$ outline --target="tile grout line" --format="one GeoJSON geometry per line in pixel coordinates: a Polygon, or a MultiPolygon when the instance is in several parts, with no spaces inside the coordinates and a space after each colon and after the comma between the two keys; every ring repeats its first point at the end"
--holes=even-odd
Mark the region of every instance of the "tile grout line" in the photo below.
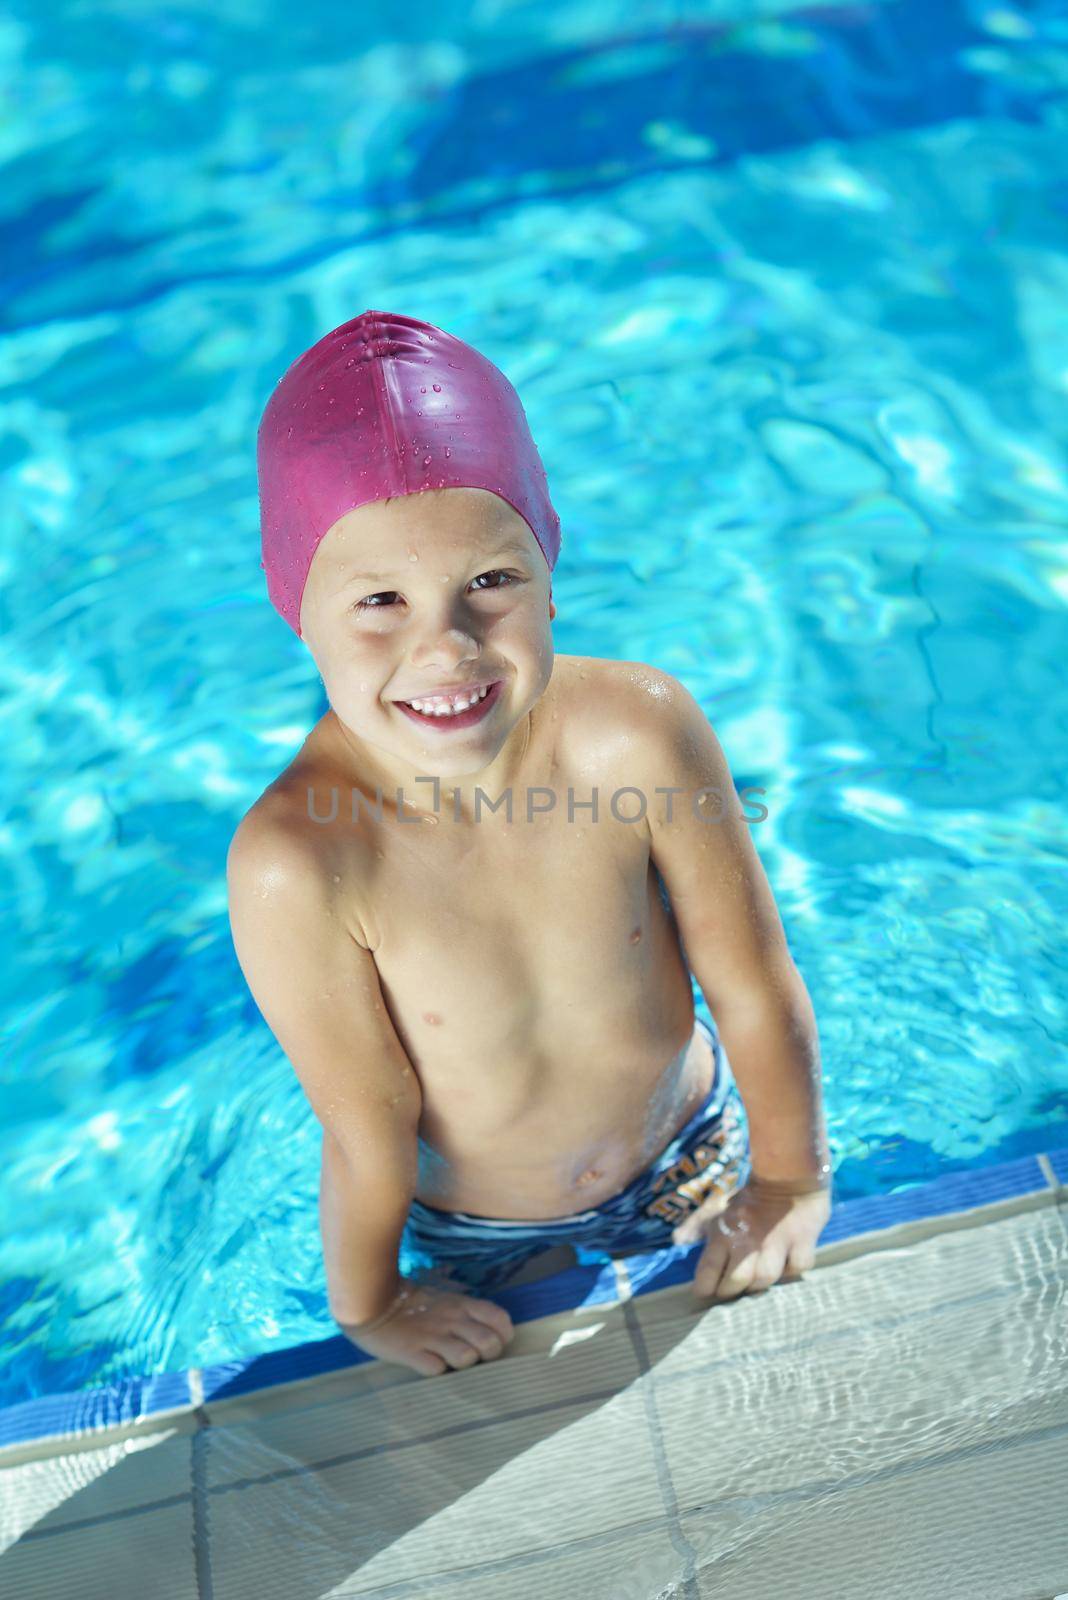
{"type": "Polygon", "coordinates": [[[677,1496],[665,1450],[662,1427],[655,1403],[654,1378],[643,1333],[631,1296],[629,1282],[625,1285],[626,1297],[621,1303],[633,1350],[638,1364],[648,1437],[651,1445],[658,1485],[666,1519],[666,1525],[672,1545],[684,1563],[681,1584],[676,1591],[681,1600],[698,1600],[697,1553],[682,1527],[677,1496]]]}
{"type": "Polygon", "coordinates": [[[194,1573],[197,1600],[213,1600],[213,1585],[210,1557],[210,1536],[208,1511],[210,1500],[207,1484],[207,1455],[212,1424],[204,1408],[203,1370],[198,1367],[188,1369],[188,1383],[193,1413],[198,1426],[190,1437],[190,1464],[194,1573]]]}
{"type": "MultiPolygon", "coordinates": [[[[1061,1191],[1065,1186],[1060,1183],[1052,1167],[1048,1154],[1041,1152],[1036,1157],[1037,1162],[1048,1184],[1056,1196],[1058,1204],[1061,1203],[1061,1191]]],[[[1068,1194],[1064,1197],[1068,1200],[1068,1194]]]]}
{"type": "Polygon", "coordinates": [[[617,1302],[621,1306],[633,1298],[633,1291],[629,1273],[624,1258],[613,1258],[612,1263],[615,1278],[617,1302]]]}
{"type": "Polygon", "coordinates": [[[208,1497],[206,1489],[207,1444],[209,1429],[197,1430],[190,1439],[191,1494],[193,1518],[193,1542],[194,1572],[197,1600],[213,1600],[213,1587],[210,1560],[208,1513],[208,1497]]]}

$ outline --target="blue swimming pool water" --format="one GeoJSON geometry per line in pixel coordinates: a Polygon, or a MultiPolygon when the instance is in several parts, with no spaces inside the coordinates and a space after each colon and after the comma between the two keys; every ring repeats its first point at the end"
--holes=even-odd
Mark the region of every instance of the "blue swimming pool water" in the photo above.
{"type": "Polygon", "coordinates": [[[702,701],[740,785],[763,786],[769,815],[754,834],[819,1019],[838,1197],[890,1190],[1068,1141],[1064,974],[1068,548],[1068,24],[1059,5],[895,3],[834,7],[545,3],[507,7],[302,5],[17,2],[0,23],[0,78],[16,113],[0,129],[4,752],[2,1168],[0,1402],[213,1362],[330,1335],[316,1213],[320,1130],[247,992],[229,942],[223,866],[233,827],[323,710],[312,660],[267,603],[259,563],[253,433],[283,367],[320,334],[370,305],[442,324],[489,354],[520,388],[563,523],[557,650],[648,661],[677,674],[702,701]]]}

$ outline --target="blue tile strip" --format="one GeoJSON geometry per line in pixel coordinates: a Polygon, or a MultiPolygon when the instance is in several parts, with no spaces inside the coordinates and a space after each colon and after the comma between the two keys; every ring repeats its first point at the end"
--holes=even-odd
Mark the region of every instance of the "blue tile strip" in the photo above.
{"type": "Polygon", "coordinates": [[[153,1377],[134,1377],[98,1389],[44,1396],[0,1410],[0,1448],[55,1434],[74,1434],[82,1436],[148,1415],[189,1406],[191,1397],[186,1373],[166,1373],[153,1377]]]}
{"type": "MultiPolygon", "coordinates": [[[[340,1336],[204,1368],[193,1385],[185,1372],[129,1379],[95,1390],[45,1396],[0,1410],[0,1448],[56,1435],[87,1435],[119,1424],[356,1366],[372,1359],[340,1336]]],[[[920,1220],[963,1212],[1051,1188],[1041,1162],[1047,1162],[1057,1184],[1068,1188],[1068,1149],[1066,1145],[1041,1157],[1031,1156],[989,1167],[958,1172],[887,1195],[865,1196],[836,1204],[818,1243],[820,1247],[920,1220]]],[[[494,1292],[494,1300],[505,1307],[515,1323],[533,1320],[565,1310],[618,1303],[618,1279],[613,1264],[574,1266],[535,1282],[494,1292]]],[[[632,1298],[691,1281],[702,1246],[698,1244],[627,1257],[624,1261],[632,1298]]]]}

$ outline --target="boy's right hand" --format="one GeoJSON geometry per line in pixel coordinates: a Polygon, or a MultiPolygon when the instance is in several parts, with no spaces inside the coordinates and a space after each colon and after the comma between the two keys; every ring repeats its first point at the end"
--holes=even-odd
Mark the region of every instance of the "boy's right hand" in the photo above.
{"type": "Polygon", "coordinates": [[[377,1358],[409,1368],[422,1375],[437,1375],[451,1369],[467,1368],[483,1360],[496,1359],[515,1333],[509,1313],[491,1301],[408,1281],[403,1285],[391,1307],[379,1317],[360,1324],[337,1322],[343,1333],[356,1347],[377,1358]]]}

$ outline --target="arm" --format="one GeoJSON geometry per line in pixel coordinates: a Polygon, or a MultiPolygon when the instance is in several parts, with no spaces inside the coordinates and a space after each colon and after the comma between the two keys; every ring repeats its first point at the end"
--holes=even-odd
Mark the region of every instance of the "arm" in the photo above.
{"type": "Polygon", "coordinates": [[[713,1014],[748,1115],[753,1175],[785,1188],[830,1182],[829,1156],[821,1095],[818,1033],[810,997],[791,956],[773,895],[744,819],[724,752],[702,709],[685,687],[670,675],[645,668],[639,681],[641,736],[652,855],[668,891],[691,969],[713,1014]],[[654,791],[680,789],[674,796],[654,791]]]}
{"type": "Polygon", "coordinates": [[[380,1316],[403,1286],[397,1264],[399,1241],[416,1184],[418,1120],[423,1102],[418,1080],[388,1016],[372,955],[352,938],[334,894],[331,875],[324,871],[312,848],[270,817],[250,811],[236,832],[227,859],[227,877],[231,928],[239,963],[259,1008],[294,1069],[323,1131],[320,1217],[331,1312],[340,1323],[353,1324],[380,1316]]]}
{"type": "Polygon", "coordinates": [[[391,1307],[403,1284],[397,1266],[398,1247],[415,1186],[416,1142],[404,1136],[393,1153],[392,1169],[405,1180],[398,1184],[391,1174],[373,1190],[375,1204],[368,1205],[368,1173],[365,1166],[356,1165],[328,1128],[324,1129],[319,1194],[319,1217],[331,1314],[341,1327],[352,1327],[376,1319],[391,1307]]]}

